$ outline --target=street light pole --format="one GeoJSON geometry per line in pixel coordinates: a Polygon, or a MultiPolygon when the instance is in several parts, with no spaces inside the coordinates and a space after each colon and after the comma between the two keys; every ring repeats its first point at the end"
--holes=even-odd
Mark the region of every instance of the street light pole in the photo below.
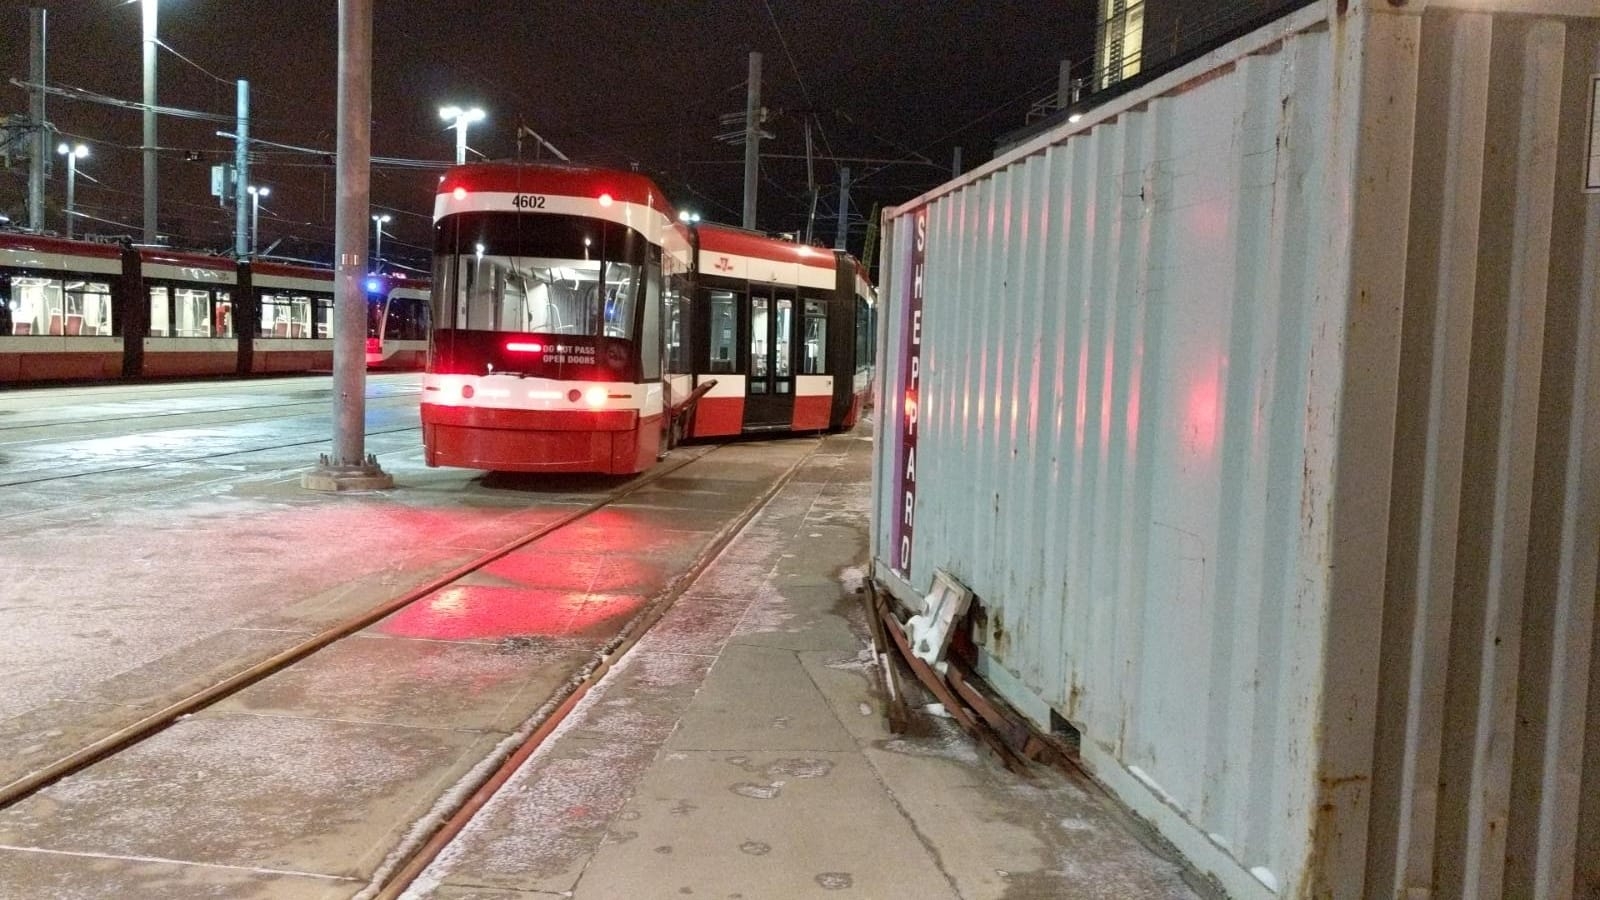
{"type": "Polygon", "coordinates": [[[376,237],[372,269],[375,274],[381,274],[382,262],[382,241],[384,224],[391,221],[391,216],[387,214],[376,214],[371,216],[376,226],[376,237]]]}
{"type": "Polygon", "coordinates": [[[261,197],[270,195],[270,187],[252,185],[247,188],[251,198],[251,227],[250,254],[253,258],[257,253],[259,234],[259,209],[261,197]]]}
{"type": "Polygon", "coordinates": [[[367,306],[365,286],[368,247],[365,227],[359,223],[361,214],[370,211],[372,44],[372,0],[338,0],[339,34],[336,157],[338,203],[335,208],[335,280],[337,291],[333,321],[333,430],[331,451],[321,457],[318,467],[302,476],[302,486],[315,491],[370,490],[393,488],[394,481],[365,450],[365,411],[367,306]]]}
{"type": "Polygon", "coordinates": [[[143,0],[143,185],[144,189],[143,208],[143,241],[148,244],[157,243],[157,129],[155,107],[157,103],[156,74],[157,62],[157,0],[143,0]]]}
{"type": "Polygon", "coordinates": [[[89,149],[81,143],[74,146],[63,143],[58,146],[58,152],[67,158],[66,236],[68,240],[73,239],[74,233],[75,201],[75,181],[76,159],[86,157],[89,149]]]}
{"type": "Polygon", "coordinates": [[[451,122],[456,131],[456,165],[464,164],[466,155],[466,132],[468,125],[481,121],[485,118],[485,112],[480,108],[475,107],[465,110],[455,106],[448,106],[440,109],[441,118],[447,122],[451,122]]]}
{"type": "Polygon", "coordinates": [[[29,229],[37,234],[45,229],[44,203],[44,189],[49,137],[46,121],[46,9],[30,8],[30,47],[29,58],[31,89],[32,150],[28,185],[29,229]]]}

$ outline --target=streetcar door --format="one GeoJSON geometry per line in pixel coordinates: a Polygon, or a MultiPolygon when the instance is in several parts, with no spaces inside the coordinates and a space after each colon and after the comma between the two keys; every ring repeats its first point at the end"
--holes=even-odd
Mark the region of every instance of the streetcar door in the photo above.
{"type": "Polygon", "coordinates": [[[794,293],[780,288],[753,285],[749,301],[750,345],[747,392],[743,425],[747,429],[789,427],[793,417],[794,391],[793,339],[796,301],[794,293]]]}

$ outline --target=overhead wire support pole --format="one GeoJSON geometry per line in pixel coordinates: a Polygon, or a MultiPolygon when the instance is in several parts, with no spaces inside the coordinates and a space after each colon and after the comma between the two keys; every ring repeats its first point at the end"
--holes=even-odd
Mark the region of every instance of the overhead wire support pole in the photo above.
{"type": "Polygon", "coordinates": [[[44,187],[45,171],[50,159],[50,139],[46,122],[45,92],[42,87],[46,78],[46,37],[47,11],[42,8],[31,8],[29,12],[30,20],[30,51],[29,56],[30,80],[39,87],[30,90],[30,110],[33,130],[28,188],[29,229],[36,233],[44,229],[44,187]]]}
{"type": "Polygon", "coordinates": [[[757,191],[759,160],[759,144],[761,136],[761,84],[762,54],[753,50],[749,56],[749,69],[747,95],[745,139],[745,163],[742,225],[745,229],[756,230],[757,191]]]}
{"type": "Polygon", "coordinates": [[[380,469],[374,457],[364,453],[365,419],[365,376],[367,219],[370,202],[372,0],[338,0],[339,34],[336,159],[338,196],[335,217],[335,282],[337,291],[334,314],[333,436],[332,453],[322,457],[319,466],[302,477],[302,487],[316,491],[371,490],[393,488],[393,478],[380,469]]]}
{"type": "Polygon", "coordinates": [[[847,165],[840,168],[840,179],[839,186],[840,194],[838,210],[837,227],[834,249],[842,251],[847,249],[850,178],[850,169],[847,165]]]}
{"type": "Polygon", "coordinates": [[[157,0],[143,0],[143,100],[145,109],[143,119],[143,241],[148,244],[156,244],[158,237],[157,212],[157,129],[155,108],[157,103],[157,0]]]}
{"type": "Polygon", "coordinates": [[[240,78],[237,83],[237,96],[234,199],[235,205],[235,257],[243,260],[247,254],[247,220],[246,216],[247,190],[249,179],[248,147],[249,107],[249,82],[240,78]]]}

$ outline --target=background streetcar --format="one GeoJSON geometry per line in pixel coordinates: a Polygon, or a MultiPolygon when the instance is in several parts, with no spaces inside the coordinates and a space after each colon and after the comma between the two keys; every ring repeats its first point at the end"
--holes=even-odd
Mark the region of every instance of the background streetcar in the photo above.
{"type": "Polygon", "coordinates": [[[836,430],[853,426],[870,387],[873,293],[861,265],[847,255],[728,227],[682,223],[653,182],[636,173],[554,164],[489,163],[457,167],[442,178],[436,198],[433,288],[433,332],[421,407],[427,464],[507,471],[630,473],[647,469],[674,438],[836,430]]]}
{"type": "MultiPolygon", "coordinates": [[[[34,382],[304,372],[332,369],[333,344],[330,332],[335,286],[331,270],[263,261],[248,262],[152,247],[131,247],[0,232],[0,385],[34,382]]],[[[366,281],[369,303],[368,364],[376,368],[420,368],[425,355],[429,310],[427,281],[376,275],[366,281]]]]}

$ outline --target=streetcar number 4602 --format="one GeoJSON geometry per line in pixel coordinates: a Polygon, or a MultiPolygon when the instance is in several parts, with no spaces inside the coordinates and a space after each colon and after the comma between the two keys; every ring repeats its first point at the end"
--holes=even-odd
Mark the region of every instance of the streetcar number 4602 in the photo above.
{"type": "Polygon", "coordinates": [[[545,207],[546,203],[546,197],[541,195],[517,194],[512,201],[513,206],[520,209],[541,209],[545,207]]]}

